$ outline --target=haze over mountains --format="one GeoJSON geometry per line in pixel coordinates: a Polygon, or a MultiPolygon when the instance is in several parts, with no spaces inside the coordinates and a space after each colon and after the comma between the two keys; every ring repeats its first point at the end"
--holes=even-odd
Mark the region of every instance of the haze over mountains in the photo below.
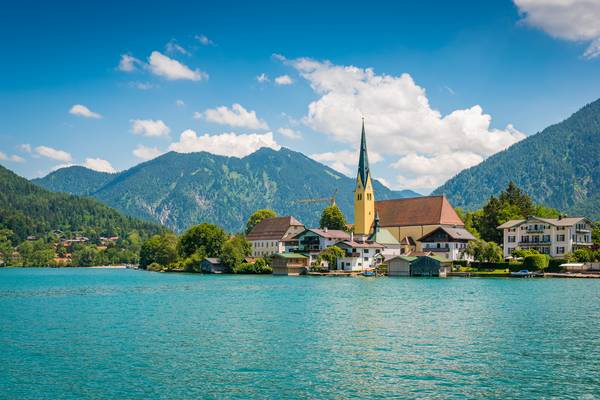
{"type": "MultiPolygon", "coordinates": [[[[43,178],[32,180],[36,184],[53,191],[90,196],[128,215],[156,221],[178,232],[194,224],[207,221],[218,224],[233,232],[241,230],[250,214],[259,208],[271,208],[281,215],[292,214],[305,224],[317,225],[321,213],[327,202],[304,203],[297,201],[302,199],[331,197],[337,188],[336,202],[349,221],[353,220],[353,192],[356,181],[297,152],[284,148],[278,151],[263,147],[254,153],[242,158],[220,156],[205,152],[183,154],[171,152],[117,174],[110,174],[94,171],[81,167],[71,167],[60,169],[43,178]]],[[[409,190],[394,192],[375,180],[376,199],[385,199],[420,196],[409,190]]]]}
{"type": "Polygon", "coordinates": [[[507,149],[490,157],[478,165],[463,171],[433,192],[435,194],[445,194],[456,208],[477,209],[492,195],[499,193],[511,180],[533,197],[535,201],[573,215],[581,215],[600,220],[600,99],[582,108],[567,119],[521,141],[507,149]]]}

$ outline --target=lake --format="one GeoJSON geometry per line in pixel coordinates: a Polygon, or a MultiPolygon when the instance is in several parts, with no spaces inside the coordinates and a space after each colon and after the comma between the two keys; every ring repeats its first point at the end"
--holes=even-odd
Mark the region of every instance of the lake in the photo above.
{"type": "Polygon", "coordinates": [[[189,274],[167,274],[128,270],[74,269],[1,269],[0,280],[0,399],[78,399],[123,398],[137,399],[260,398],[550,398],[600,398],[600,280],[567,279],[361,278],[245,276],[213,276],[189,274]]]}

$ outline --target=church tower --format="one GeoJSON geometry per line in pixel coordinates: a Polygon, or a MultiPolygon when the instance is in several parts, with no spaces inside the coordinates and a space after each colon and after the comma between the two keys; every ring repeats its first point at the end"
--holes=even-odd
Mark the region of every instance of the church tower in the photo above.
{"type": "Polygon", "coordinates": [[[375,218],[375,203],[374,194],[368,159],[365,130],[364,125],[364,119],[363,117],[362,127],[360,153],[357,177],[356,186],[354,193],[354,233],[357,235],[369,235],[375,218]]]}

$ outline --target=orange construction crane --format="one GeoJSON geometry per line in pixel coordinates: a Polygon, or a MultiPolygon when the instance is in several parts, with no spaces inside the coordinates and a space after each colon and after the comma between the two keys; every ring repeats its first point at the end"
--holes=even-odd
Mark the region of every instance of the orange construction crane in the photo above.
{"type": "Polygon", "coordinates": [[[311,203],[326,202],[330,202],[332,206],[333,205],[336,205],[336,196],[339,190],[339,189],[336,188],[332,196],[331,197],[315,198],[311,198],[298,200],[295,202],[302,203],[311,203]]]}

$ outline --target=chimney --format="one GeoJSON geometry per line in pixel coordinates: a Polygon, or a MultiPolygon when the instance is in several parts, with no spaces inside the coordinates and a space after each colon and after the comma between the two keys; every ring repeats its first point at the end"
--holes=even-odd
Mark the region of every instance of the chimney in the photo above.
{"type": "Polygon", "coordinates": [[[353,242],[354,240],[354,236],[353,232],[350,232],[350,241],[353,242]]]}

